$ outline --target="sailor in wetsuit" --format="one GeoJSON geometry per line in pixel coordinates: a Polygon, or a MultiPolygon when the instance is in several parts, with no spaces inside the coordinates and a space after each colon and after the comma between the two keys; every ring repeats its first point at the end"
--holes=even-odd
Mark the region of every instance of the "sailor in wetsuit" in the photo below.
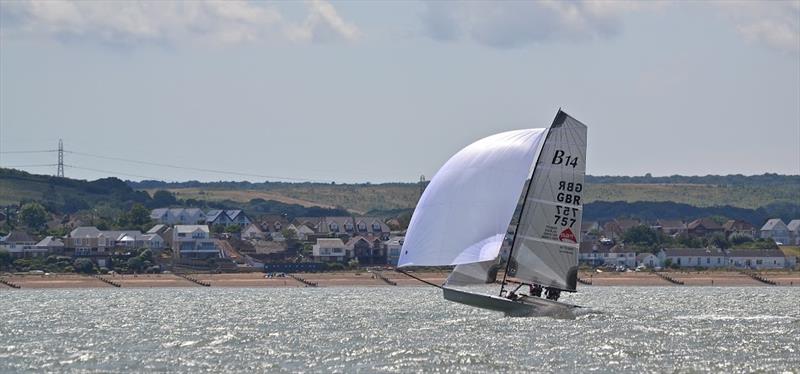
{"type": "Polygon", "coordinates": [[[530,292],[531,296],[540,297],[542,296],[542,293],[543,289],[541,285],[535,284],[537,285],[531,285],[530,288],[530,292]]]}
{"type": "Polygon", "coordinates": [[[561,291],[560,289],[549,287],[546,288],[547,293],[546,298],[550,300],[556,301],[559,299],[561,291]]]}

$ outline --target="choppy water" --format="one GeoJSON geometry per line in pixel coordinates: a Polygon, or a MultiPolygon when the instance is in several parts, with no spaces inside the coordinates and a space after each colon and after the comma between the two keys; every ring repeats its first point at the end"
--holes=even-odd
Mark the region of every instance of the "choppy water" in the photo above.
{"type": "Polygon", "coordinates": [[[798,372],[800,365],[800,288],[736,288],[639,288],[589,287],[566,301],[594,307],[599,313],[584,314],[571,321],[546,318],[513,318],[444,301],[436,288],[380,288],[258,289],[223,289],[217,288],[42,290],[0,291],[0,372],[51,371],[139,372],[146,371],[209,372],[434,372],[643,372],[703,371],[720,372],[798,372]]]}

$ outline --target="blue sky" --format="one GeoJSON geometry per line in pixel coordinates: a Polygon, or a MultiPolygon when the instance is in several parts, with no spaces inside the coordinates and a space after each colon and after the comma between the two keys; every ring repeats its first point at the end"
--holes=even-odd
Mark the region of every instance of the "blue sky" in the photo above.
{"type": "MultiPolygon", "coordinates": [[[[454,153],[477,138],[512,129],[548,126],[559,106],[589,126],[588,173],[596,175],[674,175],[800,173],[800,1],[738,2],[437,2],[109,2],[4,2],[0,3],[0,152],[53,149],[63,137],[67,153],[67,176],[88,179],[113,175],[128,179],[201,180],[250,180],[277,179],[352,182],[416,181],[422,173],[429,177],[454,153]],[[88,156],[84,154],[249,174],[239,175],[180,169],[88,156]]],[[[54,164],[55,154],[0,153],[0,166],[54,164]]],[[[23,167],[32,172],[54,174],[55,167],[23,167]]]]}

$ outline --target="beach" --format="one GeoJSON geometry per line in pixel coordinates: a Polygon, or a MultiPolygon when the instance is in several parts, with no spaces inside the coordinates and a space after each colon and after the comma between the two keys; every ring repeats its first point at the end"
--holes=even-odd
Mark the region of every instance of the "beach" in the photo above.
{"type": "MultiPolygon", "coordinates": [[[[213,274],[195,273],[187,275],[198,283],[176,274],[105,275],[95,276],[76,274],[49,274],[45,275],[23,274],[3,274],[0,278],[8,284],[0,284],[0,291],[14,291],[13,284],[21,289],[97,288],[114,287],[114,283],[124,288],[179,287],[203,287],[203,283],[213,287],[306,287],[310,286],[325,287],[393,287],[424,286],[421,282],[402,274],[391,271],[384,271],[380,273],[386,280],[368,271],[343,271],[345,272],[300,273],[289,276],[267,278],[265,273],[233,273],[213,274]]],[[[678,282],[674,283],[651,272],[581,272],[578,277],[582,282],[578,287],[605,286],[771,286],[744,273],[732,271],[701,271],[697,272],[666,272],[660,273],[678,282]]],[[[761,278],[774,282],[776,286],[800,286],[800,272],[792,271],[764,271],[757,273],[761,278]]],[[[434,284],[443,284],[447,276],[448,272],[418,272],[411,274],[434,284]]]]}

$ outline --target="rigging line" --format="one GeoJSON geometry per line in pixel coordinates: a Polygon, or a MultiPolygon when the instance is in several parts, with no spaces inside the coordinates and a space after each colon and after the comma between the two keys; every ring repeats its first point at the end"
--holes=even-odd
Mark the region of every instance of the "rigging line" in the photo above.
{"type": "Polygon", "coordinates": [[[59,150],[21,150],[17,151],[0,151],[0,154],[13,154],[32,153],[47,153],[56,152],[59,150]]]}
{"type": "Polygon", "coordinates": [[[64,166],[70,168],[97,172],[106,173],[113,175],[131,176],[132,177],[144,178],[156,180],[156,178],[152,178],[152,177],[133,174],[98,169],[69,165],[65,164],[64,166]]]}
{"type": "Polygon", "coordinates": [[[398,268],[396,268],[395,271],[402,274],[426,284],[436,287],[443,290],[443,286],[435,284],[431,282],[427,281],[408,273],[405,271],[398,268]]]}
{"type": "Polygon", "coordinates": [[[66,153],[89,157],[127,162],[139,164],[187,170],[216,173],[220,174],[256,177],[270,179],[287,180],[305,182],[327,183],[327,181],[309,179],[305,178],[297,178],[268,175],[264,175],[211,169],[185,166],[136,160],[124,158],[98,155],[75,151],[63,151],[66,153]]]}

